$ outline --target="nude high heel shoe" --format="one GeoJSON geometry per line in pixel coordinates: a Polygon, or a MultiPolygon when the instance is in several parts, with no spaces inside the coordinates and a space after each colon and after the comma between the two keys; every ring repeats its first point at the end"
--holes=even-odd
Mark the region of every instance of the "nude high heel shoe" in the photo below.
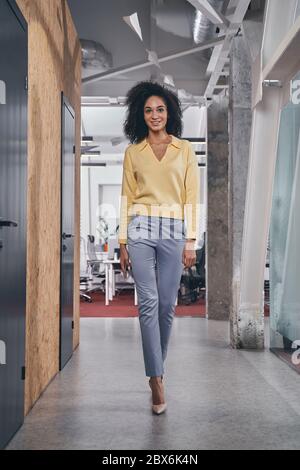
{"type": "MultiPolygon", "coordinates": [[[[156,404],[152,404],[152,410],[154,414],[159,415],[166,411],[167,407],[167,405],[165,401],[164,403],[156,404]]],[[[149,384],[152,391],[151,383],[149,379],[149,384]]],[[[162,380],[162,375],[161,377],[161,382],[162,380]]]]}
{"type": "Polygon", "coordinates": [[[165,403],[158,405],[152,405],[152,409],[153,413],[159,415],[165,412],[167,408],[167,404],[165,403]]]}

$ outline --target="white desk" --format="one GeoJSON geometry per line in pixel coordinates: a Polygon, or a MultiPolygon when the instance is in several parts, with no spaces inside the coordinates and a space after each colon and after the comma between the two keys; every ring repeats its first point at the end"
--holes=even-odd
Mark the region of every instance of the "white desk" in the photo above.
{"type": "MultiPolygon", "coordinates": [[[[115,295],[115,272],[113,268],[114,265],[119,265],[121,260],[105,259],[104,258],[103,263],[105,266],[105,305],[109,305],[109,301],[112,300],[115,295]]],[[[137,300],[137,296],[136,287],[134,284],[134,303],[135,307],[138,303],[137,300]]],[[[176,297],[175,305],[178,305],[178,294],[176,297]]]]}
{"type": "MultiPolygon", "coordinates": [[[[113,297],[115,294],[115,276],[114,265],[118,265],[120,264],[120,260],[107,259],[102,261],[105,266],[105,305],[109,305],[109,301],[113,299],[113,297]]],[[[137,296],[136,287],[134,284],[134,305],[137,305],[137,296]]]]}

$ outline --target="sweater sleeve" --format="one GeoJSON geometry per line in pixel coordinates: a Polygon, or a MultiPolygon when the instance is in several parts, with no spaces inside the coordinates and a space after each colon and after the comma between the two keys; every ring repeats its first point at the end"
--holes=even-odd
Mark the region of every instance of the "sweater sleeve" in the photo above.
{"type": "Polygon", "coordinates": [[[196,240],[198,237],[199,226],[200,196],[200,178],[198,165],[197,158],[190,142],[188,142],[188,151],[187,166],[185,178],[185,207],[186,229],[187,227],[186,235],[186,239],[192,239],[196,240]]]}
{"type": "Polygon", "coordinates": [[[121,191],[120,214],[119,232],[118,241],[120,244],[122,243],[126,244],[127,240],[127,229],[129,218],[128,212],[133,201],[137,187],[137,183],[134,174],[131,160],[128,147],[125,152],[123,164],[122,188],[121,191]]]}

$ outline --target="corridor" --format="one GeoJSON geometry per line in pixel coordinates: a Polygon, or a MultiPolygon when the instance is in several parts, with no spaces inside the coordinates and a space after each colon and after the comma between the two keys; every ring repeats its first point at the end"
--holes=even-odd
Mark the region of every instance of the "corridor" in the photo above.
{"type": "Polygon", "coordinates": [[[100,453],[144,451],[152,454],[210,450],[262,450],[300,449],[300,406],[299,395],[300,349],[300,0],[4,0],[0,2],[0,450],[93,450],[98,463],[100,453]],[[166,353],[165,374],[161,377],[166,353]]]}
{"type": "Polygon", "coordinates": [[[198,449],[299,449],[300,421],[300,406],[298,394],[298,375],[267,350],[260,352],[237,351],[229,348],[228,323],[211,321],[199,318],[175,318],[174,327],[166,365],[166,397],[168,409],[164,416],[156,416],[151,413],[151,393],[144,374],[139,335],[138,318],[96,319],[87,318],[81,320],[81,344],[63,371],[58,374],[26,418],[23,426],[6,449],[49,449],[82,450],[117,449],[162,449],[198,449]]]}

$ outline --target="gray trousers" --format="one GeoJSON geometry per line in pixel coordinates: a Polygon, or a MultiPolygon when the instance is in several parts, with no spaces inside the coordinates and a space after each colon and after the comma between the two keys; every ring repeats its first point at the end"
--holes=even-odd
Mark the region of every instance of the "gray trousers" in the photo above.
{"type": "Polygon", "coordinates": [[[137,293],[139,315],[146,377],[159,376],[164,373],[164,367],[174,314],[177,295],[183,269],[182,256],[185,240],[184,220],[162,217],[137,215],[132,217],[128,225],[128,233],[127,246],[137,293]]]}

